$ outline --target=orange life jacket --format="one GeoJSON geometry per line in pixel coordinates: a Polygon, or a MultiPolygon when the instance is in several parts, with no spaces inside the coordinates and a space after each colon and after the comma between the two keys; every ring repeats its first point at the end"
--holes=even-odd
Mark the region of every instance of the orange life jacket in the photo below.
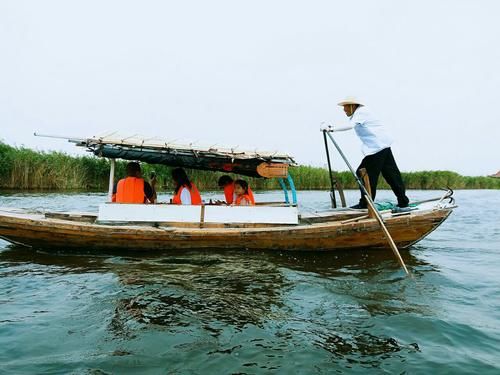
{"type": "Polygon", "coordinates": [[[144,179],[135,177],[126,177],[126,178],[119,180],[114,201],[118,203],[145,203],[147,200],[144,191],[144,179]]]}
{"type": "MultiPolygon", "coordinates": [[[[232,204],[235,200],[234,186],[234,182],[227,184],[224,188],[224,193],[227,205],[228,204],[232,204]]],[[[250,187],[248,187],[248,194],[249,202],[253,205],[255,205],[255,201],[253,193],[250,187]]]]}
{"type": "Polygon", "coordinates": [[[242,202],[244,198],[248,203],[248,205],[252,206],[256,204],[254,202],[253,204],[249,194],[243,194],[245,195],[238,196],[236,197],[234,205],[242,205],[242,202]]]}
{"type": "Polygon", "coordinates": [[[178,189],[177,193],[174,196],[172,202],[174,204],[182,204],[181,198],[181,194],[183,190],[183,189],[187,189],[190,193],[191,197],[191,205],[201,205],[202,201],[201,196],[197,188],[194,183],[191,183],[191,190],[188,186],[184,185],[178,189]]]}

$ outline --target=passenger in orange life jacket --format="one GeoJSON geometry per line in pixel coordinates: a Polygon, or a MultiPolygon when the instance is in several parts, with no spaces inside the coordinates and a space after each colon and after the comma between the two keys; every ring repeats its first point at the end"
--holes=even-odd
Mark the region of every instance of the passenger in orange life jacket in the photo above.
{"type": "Polygon", "coordinates": [[[235,200],[233,204],[239,206],[247,206],[256,205],[252,201],[249,194],[249,189],[248,184],[246,181],[242,180],[237,180],[234,182],[234,186],[235,200]]]}
{"type": "Polygon", "coordinates": [[[156,194],[155,187],[156,179],[154,176],[151,180],[151,185],[143,179],[140,165],[136,162],[129,162],[126,167],[127,177],[118,181],[114,188],[112,199],[112,202],[121,203],[156,203],[156,194]]]}
{"type": "MultiPolygon", "coordinates": [[[[229,175],[224,175],[219,178],[218,182],[218,186],[224,190],[225,200],[228,205],[233,204],[236,198],[235,191],[235,182],[229,175]]],[[[248,196],[253,206],[255,202],[253,193],[251,188],[247,184],[248,188],[248,196]]]]}
{"type": "Polygon", "coordinates": [[[200,194],[194,183],[190,181],[184,169],[180,168],[177,168],[172,171],[172,178],[174,182],[175,187],[174,194],[172,201],[173,204],[186,205],[201,205],[202,203],[201,195],[200,194]]]}

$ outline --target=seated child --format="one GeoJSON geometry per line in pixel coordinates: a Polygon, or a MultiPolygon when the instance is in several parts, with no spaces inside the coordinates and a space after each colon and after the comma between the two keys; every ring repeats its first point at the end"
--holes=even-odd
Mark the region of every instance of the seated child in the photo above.
{"type": "Polygon", "coordinates": [[[234,189],[235,199],[233,203],[235,205],[243,206],[247,206],[254,205],[253,201],[250,196],[249,193],[249,189],[248,184],[246,181],[242,180],[236,180],[234,183],[234,189]]]}
{"type": "MultiPolygon", "coordinates": [[[[225,203],[229,205],[234,203],[236,196],[234,192],[234,186],[235,182],[229,175],[224,175],[219,178],[218,183],[219,187],[223,189],[225,198],[225,203]]],[[[252,205],[256,203],[254,197],[252,190],[250,186],[248,186],[248,194],[252,205]]]]}

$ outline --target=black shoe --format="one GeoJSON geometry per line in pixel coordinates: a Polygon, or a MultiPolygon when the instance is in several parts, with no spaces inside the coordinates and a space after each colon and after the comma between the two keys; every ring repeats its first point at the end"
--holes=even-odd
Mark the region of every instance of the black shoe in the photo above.
{"type": "Polygon", "coordinates": [[[352,206],[349,208],[354,209],[365,209],[368,207],[364,206],[360,205],[361,204],[357,204],[352,206]]]}

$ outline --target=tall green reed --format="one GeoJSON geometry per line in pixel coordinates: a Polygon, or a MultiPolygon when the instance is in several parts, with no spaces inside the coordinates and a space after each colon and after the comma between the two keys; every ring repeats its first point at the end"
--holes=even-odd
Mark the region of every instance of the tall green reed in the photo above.
{"type": "MultiPolygon", "coordinates": [[[[41,152],[22,147],[18,148],[0,142],[0,188],[9,189],[40,189],[63,190],[75,189],[82,190],[107,190],[110,164],[108,160],[91,156],[72,156],[59,152],[41,152]]],[[[402,173],[407,189],[437,189],[447,187],[458,189],[500,189],[500,179],[485,177],[474,177],[462,176],[452,171],[421,171],[402,173]]],[[[294,180],[297,189],[303,190],[320,189],[330,189],[329,175],[327,169],[307,166],[290,167],[290,173],[294,180]]],[[[225,173],[186,169],[188,174],[201,190],[217,190],[217,179],[225,173]]],[[[160,191],[169,191],[173,190],[170,174],[172,168],[162,165],[154,165],[142,164],[143,174],[147,178],[154,169],[158,177],[160,191]]],[[[256,190],[280,189],[277,179],[262,179],[242,177],[256,190]]],[[[350,172],[335,172],[336,177],[346,189],[356,189],[357,185],[350,172]]],[[[116,168],[116,179],[124,177],[125,173],[126,161],[117,161],[116,168]]],[[[381,176],[379,185],[380,189],[389,188],[381,176]]]]}

